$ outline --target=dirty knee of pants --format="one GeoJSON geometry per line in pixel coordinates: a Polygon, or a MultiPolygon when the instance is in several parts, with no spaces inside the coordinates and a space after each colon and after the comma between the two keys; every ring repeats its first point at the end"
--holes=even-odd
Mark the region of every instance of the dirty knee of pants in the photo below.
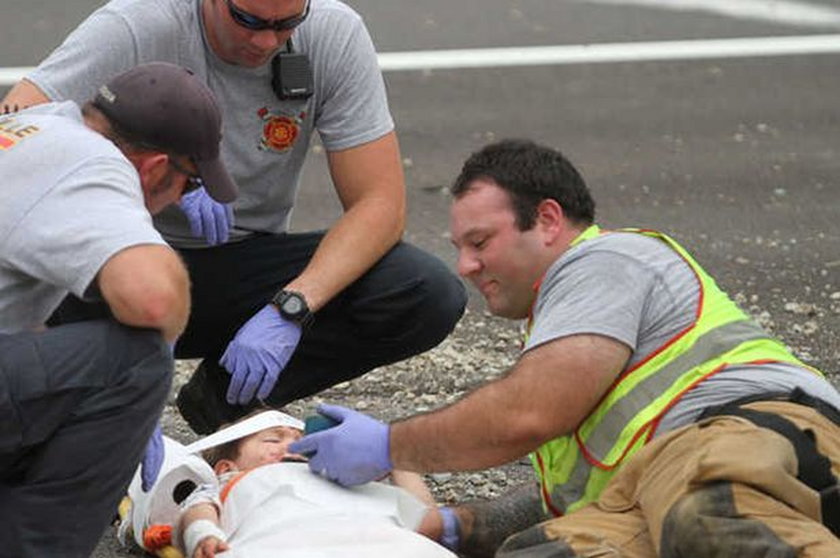
{"type": "Polygon", "coordinates": [[[620,550],[602,537],[583,532],[572,535],[574,542],[574,549],[571,542],[563,537],[554,538],[546,534],[543,523],[529,528],[508,538],[496,553],[496,558],[621,558],[623,555],[620,550]]]}
{"type": "Polygon", "coordinates": [[[579,556],[564,541],[549,539],[540,525],[536,525],[518,533],[510,536],[497,551],[496,558],[575,558],[579,556]]]}
{"type": "Polygon", "coordinates": [[[660,554],[661,558],[796,558],[796,549],[785,543],[769,528],[759,521],[742,516],[736,508],[731,483],[719,481],[689,493],[678,500],[670,509],[663,522],[660,554]]]}

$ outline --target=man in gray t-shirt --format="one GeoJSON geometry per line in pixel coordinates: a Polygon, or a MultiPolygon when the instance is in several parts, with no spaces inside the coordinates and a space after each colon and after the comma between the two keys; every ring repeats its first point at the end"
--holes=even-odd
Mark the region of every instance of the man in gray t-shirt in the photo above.
{"type": "Polygon", "coordinates": [[[151,215],[178,201],[185,190],[197,187],[197,180],[212,180],[211,194],[223,202],[235,199],[236,188],[219,160],[220,114],[210,91],[192,72],[172,64],[157,63],[138,66],[109,80],[83,108],[70,101],[42,105],[0,116],[0,167],[5,175],[0,193],[0,538],[3,556],[88,556],[112,516],[143,454],[141,473],[147,487],[154,481],[163,459],[161,438],[154,428],[168,393],[173,364],[171,347],[186,326],[190,305],[187,269],[153,226],[151,215]],[[47,319],[68,293],[105,304],[108,318],[46,328],[47,319]]]}
{"type": "MultiPolygon", "coordinates": [[[[112,0],[92,14],[31,74],[11,91],[4,103],[24,105],[51,100],[85,98],[94,83],[138,62],[162,59],[192,68],[212,88],[224,109],[223,155],[243,193],[232,207],[214,203],[201,190],[184,198],[180,206],[163,212],[154,222],[167,240],[178,249],[190,270],[194,308],[186,333],[176,346],[177,357],[205,359],[178,398],[179,409],[195,431],[207,434],[264,402],[278,406],[431,348],[449,334],[462,313],[467,299],[462,285],[440,260],[400,241],[405,224],[405,187],[399,148],[374,47],[360,15],[338,0],[112,0]],[[344,214],[324,232],[287,233],[305,156],[317,130],[344,214]]],[[[80,311],[66,308],[56,320],[78,319],[80,311]]]]}
{"type": "Polygon", "coordinates": [[[517,558],[545,556],[712,557],[723,556],[840,556],[840,395],[821,373],[798,360],[782,343],[768,335],[718,287],[713,279],[680,245],[663,233],[646,230],[603,231],[594,224],[594,202],[578,171],[558,151],[523,140],[509,140],[488,146],[469,157],[452,188],[451,229],[460,274],[476,286],[494,315],[526,321],[527,338],[520,358],[505,375],[444,408],[387,425],[347,408],[326,406],[320,410],[342,425],[309,435],[289,446],[294,453],[311,453],[310,469],[347,486],[365,482],[395,468],[423,472],[470,470],[502,465],[530,454],[538,482],[499,501],[441,509],[439,525],[428,521],[429,533],[462,554],[517,558]]]}

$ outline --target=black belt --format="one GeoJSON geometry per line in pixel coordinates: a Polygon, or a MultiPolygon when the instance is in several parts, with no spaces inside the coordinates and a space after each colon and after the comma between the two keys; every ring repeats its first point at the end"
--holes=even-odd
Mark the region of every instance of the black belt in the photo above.
{"type": "Polygon", "coordinates": [[[831,461],[817,449],[814,432],[809,429],[801,429],[788,419],[776,414],[744,408],[743,405],[760,401],[786,401],[811,407],[840,427],[840,411],[822,400],[812,397],[799,388],[787,393],[771,393],[747,397],[706,409],[697,420],[722,415],[740,416],[760,427],[772,430],[788,439],[794,447],[799,467],[797,479],[820,493],[822,520],[824,525],[840,539],[840,483],[831,471],[831,461]]]}

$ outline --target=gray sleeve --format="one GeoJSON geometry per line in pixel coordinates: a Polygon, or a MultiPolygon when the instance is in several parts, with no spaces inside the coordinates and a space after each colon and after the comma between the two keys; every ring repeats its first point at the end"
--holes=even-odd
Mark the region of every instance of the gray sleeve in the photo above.
{"type": "Polygon", "coordinates": [[[319,50],[322,54],[316,59],[316,73],[324,80],[319,93],[324,97],[316,112],[316,125],[325,148],[329,151],[337,151],[360,145],[378,139],[394,129],[394,124],[389,111],[385,87],[374,46],[360,16],[336,11],[330,14],[336,20],[319,39],[329,41],[329,45],[319,50]]]}
{"type": "Polygon", "coordinates": [[[636,350],[646,302],[655,282],[655,276],[637,261],[627,256],[608,251],[590,250],[566,259],[562,258],[550,268],[542,283],[534,312],[534,324],[524,350],[563,337],[578,334],[600,334],[617,340],[636,350]]]}
{"type": "Polygon", "coordinates": [[[81,104],[91,99],[99,86],[108,81],[110,77],[137,64],[138,56],[135,37],[126,20],[107,5],[95,12],[70,34],[61,45],[48,56],[27,78],[35,84],[53,101],[73,100],[81,104]]]}
{"type": "Polygon", "coordinates": [[[151,218],[144,205],[138,179],[128,164],[121,165],[110,159],[95,159],[86,161],[62,179],[59,185],[32,207],[13,232],[7,245],[11,247],[9,259],[12,264],[26,274],[42,281],[68,290],[82,298],[108,259],[123,249],[142,244],[166,245],[153,226],[151,218]]]}

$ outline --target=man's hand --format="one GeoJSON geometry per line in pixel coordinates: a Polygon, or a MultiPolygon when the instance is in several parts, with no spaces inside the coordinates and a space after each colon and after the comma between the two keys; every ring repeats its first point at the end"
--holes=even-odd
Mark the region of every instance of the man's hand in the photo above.
{"type": "Polygon", "coordinates": [[[390,426],[361,413],[339,406],[323,404],[318,407],[318,412],[339,422],[337,426],[306,436],[290,445],[288,450],[293,453],[310,454],[309,466],[312,471],[345,486],[353,486],[381,478],[394,468],[390,458],[390,446],[389,442],[390,426]]]}
{"type": "Polygon", "coordinates": [[[146,450],[141,463],[141,487],[144,492],[148,492],[152,487],[156,481],[161,469],[165,457],[164,443],[161,429],[159,423],[155,428],[148,442],[146,450]]]}
{"type": "Polygon", "coordinates": [[[232,207],[228,204],[222,204],[211,198],[204,188],[200,188],[183,196],[179,205],[189,221],[192,233],[197,238],[204,237],[208,244],[215,245],[227,242],[234,220],[232,207]]]}
{"type": "Polygon", "coordinates": [[[281,372],[285,367],[298,345],[301,335],[301,326],[283,318],[275,306],[269,303],[240,328],[219,362],[233,375],[227,394],[227,403],[247,405],[255,396],[262,401],[269,396],[281,372]]]}

